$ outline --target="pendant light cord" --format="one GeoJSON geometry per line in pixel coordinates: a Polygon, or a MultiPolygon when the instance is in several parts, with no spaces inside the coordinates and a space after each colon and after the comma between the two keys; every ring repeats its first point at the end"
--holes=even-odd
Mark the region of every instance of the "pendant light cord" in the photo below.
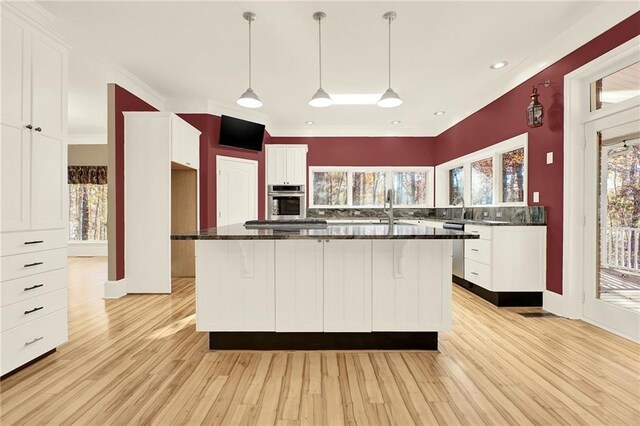
{"type": "Polygon", "coordinates": [[[321,23],[322,19],[318,19],[319,29],[319,87],[321,90],[322,86],[322,44],[321,27],[321,23]]]}
{"type": "Polygon", "coordinates": [[[251,79],[252,71],[252,59],[251,61],[252,53],[252,46],[251,39],[252,41],[251,32],[251,27],[252,21],[248,19],[249,27],[249,89],[251,89],[251,85],[252,83],[251,79]]]}
{"type": "Polygon", "coordinates": [[[391,23],[392,19],[389,19],[388,22],[389,29],[388,30],[388,88],[391,88],[391,23]]]}

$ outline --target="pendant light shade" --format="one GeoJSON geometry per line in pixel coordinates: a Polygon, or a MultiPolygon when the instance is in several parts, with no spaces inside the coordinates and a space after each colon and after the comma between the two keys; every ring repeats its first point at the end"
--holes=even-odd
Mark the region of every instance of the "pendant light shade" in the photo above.
{"type": "Polygon", "coordinates": [[[377,103],[378,107],[389,108],[396,107],[402,104],[403,102],[399,96],[391,87],[391,25],[392,21],[396,19],[397,15],[395,12],[389,11],[391,12],[387,12],[383,15],[383,19],[388,22],[388,88],[377,103]]]}
{"type": "Polygon", "coordinates": [[[243,18],[248,21],[249,29],[249,80],[249,87],[241,96],[237,101],[238,104],[244,107],[249,108],[260,108],[263,104],[257,95],[251,87],[251,76],[252,68],[251,55],[252,51],[251,46],[251,26],[252,22],[256,19],[256,15],[252,12],[243,12],[243,18]]]}
{"type": "Polygon", "coordinates": [[[326,18],[326,14],[323,12],[316,12],[313,16],[314,20],[318,21],[319,39],[319,51],[318,49],[319,57],[319,88],[313,96],[309,102],[309,105],[313,107],[327,107],[332,105],[333,101],[330,96],[322,87],[322,63],[321,24],[322,20],[326,18]]]}

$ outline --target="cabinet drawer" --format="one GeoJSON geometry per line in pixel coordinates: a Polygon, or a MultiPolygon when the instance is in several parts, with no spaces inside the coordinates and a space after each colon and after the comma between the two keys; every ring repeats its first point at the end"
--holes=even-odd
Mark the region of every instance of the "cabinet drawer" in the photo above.
{"type": "Polygon", "coordinates": [[[68,338],[67,319],[67,309],[62,309],[43,317],[1,333],[1,339],[2,343],[0,351],[0,374],[5,374],[65,342],[68,338]]]}
{"type": "Polygon", "coordinates": [[[486,289],[490,290],[492,289],[491,282],[491,267],[485,264],[481,263],[471,260],[465,259],[465,280],[478,285],[486,289]]]}
{"type": "Polygon", "coordinates": [[[488,240],[492,240],[491,239],[492,230],[490,226],[472,225],[465,225],[465,232],[475,234],[480,236],[480,239],[488,240]]]}
{"type": "Polygon", "coordinates": [[[0,273],[0,281],[4,281],[40,273],[57,269],[65,268],[67,264],[67,248],[59,249],[7,256],[1,258],[0,261],[1,268],[0,273]]]}
{"type": "Polygon", "coordinates": [[[488,265],[491,265],[491,241],[485,240],[479,239],[481,240],[465,240],[465,259],[469,259],[475,261],[488,265]]]}
{"type": "Polygon", "coordinates": [[[0,308],[1,327],[3,332],[16,327],[23,325],[61,309],[66,309],[67,303],[67,293],[66,289],[61,289],[50,293],[45,294],[6,306],[0,308]]]}
{"type": "Polygon", "coordinates": [[[67,269],[64,268],[29,276],[7,281],[0,283],[0,306],[4,306],[42,295],[57,290],[67,287],[67,269]]]}
{"type": "Polygon", "coordinates": [[[0,246],[2,251],[1,256],[13,255],[18,254],[28,253],[36,251],[48,250],[67,247],[68,243],[68,234],[66,229],[56,229],[50,230],[3,233],[0,237],[0,246]]]}

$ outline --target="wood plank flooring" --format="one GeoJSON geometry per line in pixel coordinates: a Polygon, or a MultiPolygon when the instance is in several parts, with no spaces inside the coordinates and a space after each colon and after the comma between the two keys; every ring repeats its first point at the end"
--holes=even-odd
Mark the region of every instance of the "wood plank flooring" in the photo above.
{"type": "Polygon", "coordinates": [[[382,425],[441,424],[640,424],[640,346],[580,321],[552,317],[526,318],[517,313],[536,309],[497,308],[458,288],[454,288],[453,331],[440,334],[440,352],[208,352],[206,333],[195,333],[193,280],[175,280],[173,295],[132,295],[116,300],[101,300],[101,284],[106,278],[105,258],[71,258],[69,267],[70,339],[56,353],[0,382],[1,425],[26,424],[147,424],[170,425],[193,424],[323,425],[362,424],[382,425]]]}

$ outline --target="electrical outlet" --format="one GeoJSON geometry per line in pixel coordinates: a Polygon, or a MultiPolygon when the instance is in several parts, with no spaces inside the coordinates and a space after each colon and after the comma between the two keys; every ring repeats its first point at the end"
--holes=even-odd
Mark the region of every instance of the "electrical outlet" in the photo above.
{"type": "Polygon", "coordinates": [[[553,152],[548,152],[546,155],[546,163],[549,164],[553,164],[553,152]]]}
{"type": "Polygon", "coordinates": [[[503,214],[501,211],[497,211],[496,213],[496,217],[498,218],[502,218],[503,214]]]}
{"type": "Polygon", "coordinates": [[[534,203],[538,203],[539,201],[539,192],[533,192],[533,201],[534,203]]]}
{"type": "Polygon", "coordinates": [[[487,211],[483,211],[483,217],[485,217],[485,218],[489,216],[489,212],[487,211]]]}
{"type": "Polygon", "coordinates": [[[318,210],[320,211],[317,211],[318,215],[325,215],[325,211],[322,210],[318,210]]]}
{"type": "Polygon", "coordinates": [[[354,210],[354,215],[356,216],[361,215],[361,211],[357,210],[354,210]]]}

